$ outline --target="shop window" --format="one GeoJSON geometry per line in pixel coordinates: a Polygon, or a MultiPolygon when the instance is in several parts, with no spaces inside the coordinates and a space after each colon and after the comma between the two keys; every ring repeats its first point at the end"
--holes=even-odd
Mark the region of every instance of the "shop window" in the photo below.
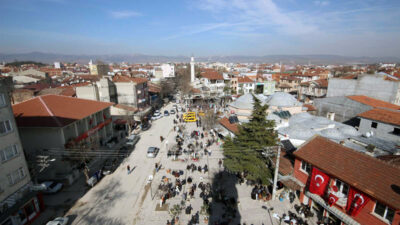
{"type": "Polygon", "coordinates": [[[301,170],[306,173],[309,174],[311,173],[311,165],[308,163],[304,161],[301,161],[301,170]]]}
{"type": "Polygon", "coordinates": [[[378,202],[377,201],[375,207],[374,211],[375,215],[376,215],[387,221],[391,224],[393,220],[394,214],[394,210],[390,208],[385,205],[378,202]]]}

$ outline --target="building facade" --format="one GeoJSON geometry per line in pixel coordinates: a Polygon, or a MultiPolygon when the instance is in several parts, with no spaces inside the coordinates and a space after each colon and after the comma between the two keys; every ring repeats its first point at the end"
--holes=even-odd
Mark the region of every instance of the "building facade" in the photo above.
{"type": "Polygon", "coordinates": [[[41,200],[37,193],[30,191],[31,180],[27,163],[25,158],[24,151],[19,136],[18,129],[16,125],[9,97],[10,91],[7,84],[0,78],[0,162],[0,213],[0,224],[5,225],[14,225],[27,224],[33,221],[40,213],[43,209],[43,205],[41,200]]]}
{"type": "MultiPolygon", "coordinates": [[[[115,103],[108,103],[55,95],[47,95],[37,97],[21,103],[13,105],[13,109],[21,138],[22,145],[28,158],[33,158],[39,153],[57,151],[57,156],[69,158],[73,149],[97,149],[107,144],[114,136],[110,111],[110,107],[115,103]]],[[[41,176],[54,179],[59,178],[57,174],[67,174],[71,172],[71,166],[68,161],[60,160],[51,168],[45,171],[41,176]]]]}
{"type": "Polygon", "coordinates": [[[303,185],[299,194],[301,202],[311,207],[312,211],[320,217],[328,217],[336,224],[371,225],[384,225],[391,224],[395,225],[400,223],[400,196],[392,185],[400,183],[400,169],[397,167],[324,138],[319,136],[315,136],[293,153],[295,157],[293,177],[303,185]]]}

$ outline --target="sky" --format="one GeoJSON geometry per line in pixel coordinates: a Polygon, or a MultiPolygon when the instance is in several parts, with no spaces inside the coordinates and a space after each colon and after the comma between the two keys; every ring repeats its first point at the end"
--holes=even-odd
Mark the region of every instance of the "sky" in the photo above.
{"type": "Polygon", "coordinates": [[[221,56],[238,55],[249,56],[307,54],[326,54],[350,56],[400,56],[400,0],[125,0],[0,0],[0,53],[24,53],[36,51],[51,53],[74,54],[141,54],[175,56],[181,55],[210,56],[221,56]]]}

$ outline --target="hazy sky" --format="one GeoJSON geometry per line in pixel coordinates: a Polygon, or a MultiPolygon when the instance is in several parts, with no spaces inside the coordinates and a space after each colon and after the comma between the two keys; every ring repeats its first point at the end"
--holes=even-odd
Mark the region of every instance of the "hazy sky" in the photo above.
{"type": "Polygon", "coordinates": [[[111,54],[118,53],[129,54],[140,53],[144,54],[209,56],[214,55],[259,55],[282,54],[335,54],[353,56],[400,56],[400,0],[156,0],[24,0],[0,0],[0,53],[18,53],[36,51],[72,54],[111,54]]]}

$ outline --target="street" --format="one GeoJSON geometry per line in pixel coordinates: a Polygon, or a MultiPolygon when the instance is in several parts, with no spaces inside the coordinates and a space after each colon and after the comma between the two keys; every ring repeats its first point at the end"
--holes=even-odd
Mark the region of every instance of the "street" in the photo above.
{"type": "MultiPolygon", "coordinates": [[[[141,137],[130,156],[111,174],[105,177],[74,204],[65,215],[69,217],[71,225],[100,224],[121,225],[144,224],[166,224],[167,220],[171,221],[172,217],[168,211],[173,205],[182,204],[182,193],[189,192],[191,184],[184,185],[181,193],[167,200],[164,205],[160,208],[160,200],[164,193],[157,188],[166,177],[171,182],[175,182],[175,177],[171,175],[171,171],[184,170],[181,180],[191,177],[194,183],[210,183],[213,189],[225,189],[226,195],[239,200],[234,219],[230,223],[279,224],[277,220],[269,216],[265,207],[274,207],[276,212],[281,214],[293,207],[287,202],[271,201],[267,203],[250,199],[251,186],[237,184],[232,176],[222,171],[217,162],[224,157],[218,143],[214,143],[208,149],[212,151],[211,156],[201,154],[199,161],[191,161],[188,155],[182,154],[177,161],[167,157],[167,147],[171,147],[175,142],[176,133],[173,129],[173,120],[176,115],[170,115],[152,122],[152,127],[148,130],[140,133],[141,137]],[[197,166],[208,166],[208,173],[186,170],[187,165],[194,163],[197,166]],[[159,147],[160,151],[156,158],[147,158],[146,153],[149,146],[159,147]],[[162,164],[161,168],[156,174],[155,163],[162,164]],[[128,175],[127,168],[128,164],[133,172],[128,175]],[[148,179],[150,175],[154,176],[152,181],[149,185],[148,179]],[[161,143],[160,136],[166,139],[161,143]]],[[[204,200],[198,196],[201,191],[197,190],[191,199],[184,202],[184,208],[190,206],[194,209],[188,216],[183,209],[179,215],[179,224],[188,224],[194,214],[201,211],[204,200]]],[[[199,224],[205,224],[225,221],[227,216],[223,204],[215,202],[213,198],[211,203],[214,214],[210,216],[209,220],[205,220],[204,215],[199,216],[199,224]]],[[[193,130],[200,130],[195,123],[184,123],[186,134],[190,134],[193,130]]],[[[159,111],[172,108],[172,103],[159,111]]],[[[185,145],[192,140],[188,138],[185,145]]]]}

